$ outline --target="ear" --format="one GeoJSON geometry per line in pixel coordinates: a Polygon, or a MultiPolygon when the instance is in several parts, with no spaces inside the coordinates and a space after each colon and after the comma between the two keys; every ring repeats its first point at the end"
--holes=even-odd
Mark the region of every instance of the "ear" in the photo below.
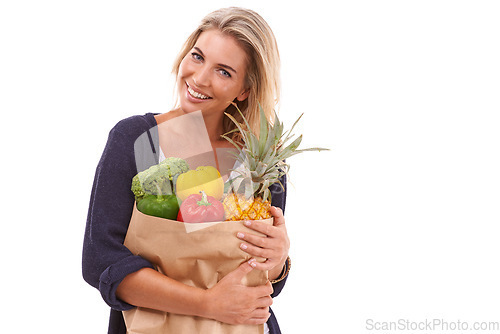
{"type": "Polygon", "coordinates": [[[250,89],[246,89],[246,90],[241,93],[241,94],[237,96],[237,100],[241,102],[242,101],[243,101],[248,98],[250,91],[250,89]]]}

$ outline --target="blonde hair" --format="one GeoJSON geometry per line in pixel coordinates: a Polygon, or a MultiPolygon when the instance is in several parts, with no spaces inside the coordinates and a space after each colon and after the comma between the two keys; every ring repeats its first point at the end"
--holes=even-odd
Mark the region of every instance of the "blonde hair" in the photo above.
{"type": "MultiPolygon", "coordinates": [[[[259,131],[259,103],[262,107],[269,122],[273,122],[274,118],[274,109],[279,102],[280,92],[280,59],[276,39],[271,29],[264,19],[254,11],[238,7],[230,7],[217,10],[207,15],[201,22],[197,29],[188,37],[174,63],[173,72],[177,77],[183,59],[194,46],[201,33],[214,28],[236,39],[248,56],[245,83],[246,88],[250,90],[248,98],[243,101],[234,101],[249,123],[251,130],[257,135],[259,131]]],[[[242,118],[234,105],[230,105],[225,111],[241,122],[242,118]]],[[[228,117],[224,117],[224,133],[233,130],[235,126],[228,117]]],[[[236,133],[233,139],[238,140],[240,139],[236,133]]]]}

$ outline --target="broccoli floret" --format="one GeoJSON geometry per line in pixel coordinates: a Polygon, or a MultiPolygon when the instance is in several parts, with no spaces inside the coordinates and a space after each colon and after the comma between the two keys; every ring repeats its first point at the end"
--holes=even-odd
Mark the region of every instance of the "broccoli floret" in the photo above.
{"type": "Polygon", "coordinates": [[[160,163],[160,167],[166,165],[169,169],[169,180],[173,180],[174,176],[188,171],[189,170],[189,166],[186,161],[180,158],[173,157],[169,157],[164,160],[160,163]]]}
{"type": "Polygon", "coordinates": [[[171,157],[164,160],[160,163],[149,168],[135,175],[132,181],[131,189],[135,196],[136,201],[140,201],[146,194],[163,195],[169,195],[173,194],[174,178],[180,174],[188,171],[189,167],[186,161],[180,158],[171,157]]]}
{"type": "Polygon", "coordinates": [[[132,184],[131,189],[134,194],[136,201],[138,201],[144,197],[145,193],[143,189],[139,180],[139,174],[137,174],[133,177],[132,182],[132,184]]]}

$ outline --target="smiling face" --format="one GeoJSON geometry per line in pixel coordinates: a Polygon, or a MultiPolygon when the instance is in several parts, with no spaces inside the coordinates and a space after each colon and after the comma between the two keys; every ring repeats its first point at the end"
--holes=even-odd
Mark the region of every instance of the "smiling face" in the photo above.
{"type": "Polygon", "coordinates": [[[213,115],[218,114],[223,115],[223,111],[236,99],[243,102],[248,96],[248,91],[245,84],[247,61],[247,56],[244,50],[233,37],[222,33],[218,30],[212,29],[201,33],[194,46],[186,55],[181,62],[177,78],[179,93],[180,107],[185,113],[201,110],[204,115],[213,115]]]}

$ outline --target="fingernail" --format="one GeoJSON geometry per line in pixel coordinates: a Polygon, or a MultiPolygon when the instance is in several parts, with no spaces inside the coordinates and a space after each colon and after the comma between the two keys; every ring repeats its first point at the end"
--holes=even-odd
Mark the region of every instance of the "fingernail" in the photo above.
{"type": "Polygon", "coordinates": [[[250,226],[251,224],[251,222],[249,221],[244,221],[244,225],[246,226],[250,226]]]}
{"type": "Polygon", "coordinates": [[[246,250],[248,248],[246,244],[241,244],[240,247],[241,249],[246,250]]]}
{"type": "Polygon", "coordinates": [[[238,238],[243,238],[244,236],[244,234],[240,232],[238,232],[237,235],[238,238]]]}
{"type": "Polygon", "coordinates": [[[252,258],[252,260],[251,258],[248,262],[252,267],[256,267],[256,263],[255,262],[256,260],[252,258]]]}

